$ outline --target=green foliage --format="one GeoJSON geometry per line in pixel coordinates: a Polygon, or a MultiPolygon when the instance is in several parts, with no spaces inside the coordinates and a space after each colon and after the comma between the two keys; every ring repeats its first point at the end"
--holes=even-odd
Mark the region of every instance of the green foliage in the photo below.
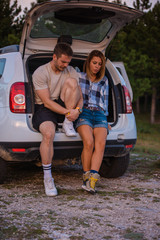
{"type": "Polygon", "coordinates": [[[144,95],[144,93],[150,90],[150,80],[149,76],[148,67],[150,63],[150,61],[147,55],[144,55],[134,49],[132,49],[127,56],[124,56],[124,61],[126,66],[126,70],[130,78],[130,80],[132,87],[134,90],[134,100],[135,100],[139,97],[144,95]]]}
{"type": "Polygon", "coordinates": [[[143,11],[151,8],[152,4],[151,2],[150,4],[150,0],[143,0],[139,1],[141,0],[137,0],[133,2],[134,9],[135,8],[139,10],[142,10],[143,11]]]}
{"type": "Polygon", "coordinates": [[[119,61],[123,61],[132,86],[134,94],[134,100],[135,100],[139,97],[144,95],[144,93],[150,90],[150,71],[149,73],[150,60],[148,56],[133,48],[129,49],[126,47],[128,36],[127,38],[127,34],[125,31],[121,31],[118,36],[118,38],[114,42],[112,54],[111,56],[112,60],[119,61]]]}
{"type": "MultiPolygon", "coordinates": [[[[160,30],[160,4],[158,1],[152,10],[144,13],[144,16],[124,28],[111,43],[112,47],[110,53],[109,51],[105,54],[109,54],[109,59],[116,61],[123,61],[125,65],[133,90],[134,94],[134,101],[141,96],[144,96],[145,93],[151,93],[154,86],[158,89],[160,88],[160,30]]],[[[135,8],[141,10],[148,10],[151,6],[150,0],[137,0],[133,2],[135,8]]]]}
{"type": "Polygon", "coordinates": [[[21,28],[19,25],[21,20],[20,19],[18,16],[21,11],[21,6],[18,6],[17,0],[14,1],[13,5],[10,4],[10,0],[1,0],[0,3],[0,47],[1,47],[12,44],[13,42],[13,35],[15,35],[16,44],[18,40],[20,35],[21,28]],[[11,39],[11,43],[10,41],[11,39]]]}
{"type": "Polygon", "coordinates": [[[151,81],[151,85],[154,86],[156,86],[156,88],[160,88],[160,30],[159,32],[160,26],[160,4],[159,2],[154,6],[153,10],[148,12],[144,17],[144,22],[145,26],[144,27],[146,30],[146,40],[143,48],[143,52],[147,52],[148,55],[150,59],[150,65],[149,69],[151,81]]]}
{"type": "Polygon", "coordinates": [[[151,124],[149,114],[139,114],[137,115],[136,115],[137,133],[137,142],[135,147],[135,151],[158,154],[160,153],[159,145],[160,139],[160,132],[159,115],[156,116],[156,120],[157,124],[151,124]]]}
{"type": "Polygon", "coordinates": [[[13,45],[11,44],[15,45],[13,44],[19,44],[19,37],[18,37],[14,34],[8,34],[8,41],[9,45],[13,45]]]}
{"type": "Polygon", "coordinates": [[[122,0],[113,0],[115,1],[111,1],[114,3],[122,4],[122,0]]]}
{"type": "Polygon", "coordinates": [[[49,0],[37,0],[37,3],[41,3],[49,0]]]}

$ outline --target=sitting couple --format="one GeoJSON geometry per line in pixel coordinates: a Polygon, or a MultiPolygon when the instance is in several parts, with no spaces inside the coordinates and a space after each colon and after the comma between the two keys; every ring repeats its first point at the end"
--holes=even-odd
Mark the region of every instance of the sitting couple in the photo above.
{"type": "Polygon", "coordinates": [[[62,129],[68,137],[75,137],[77,134],[73,126],[73,121],[75,121],[77,131],[81,137],[83,142],[83,150],[81,156],[83,171],[83,183],[82,188],[92,193],[95,193],[95,185],[99,177],[99,171],[103,157],[108,130],[108,125],[106,116],[108,115],[108,80],[105,76],[105,57],[100,51],[95,50],[90,53],[85,62],[83,72],[78,74],[75,69],[69,65],[73,55],[73,52],[70,46],[66,43],[57,43],[54,49],[52,61],[39,67],[33,74],[33,82],[35,97],[35,112],[32,120],[34,128],[42,134],[42,141],[40,145],[40,152],[44,175],[44,182],[45,192],[47,196],[56,196],[57,192],[51,172],[52,162],[54,152],[53,145],[54,135],[55,137],[56,126],[59,121],[63,121],[62,129]]]}

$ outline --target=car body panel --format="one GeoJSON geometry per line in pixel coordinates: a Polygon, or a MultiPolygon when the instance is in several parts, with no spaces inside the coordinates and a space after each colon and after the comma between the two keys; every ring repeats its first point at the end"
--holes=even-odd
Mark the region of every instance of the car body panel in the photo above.
{"type": "MultiPolygon", "coordinates": [[[[133,92],[129,81],[127,73],[125,69],[124,64],[123,62],[112,62],[114,66],[118,69],[123,78],[122,79],[124,79],[126,86],[129,91],[131,99],[132,102],[133,100],[133,92]]],[[[120,81],[122,82],[123,80],[120,81]]]]}
{"type": "Polygon", "coordinates": [[[8,96],[9,94],[11,85],[18,80],[18,81],[23,82],[24,82],[24,75],[22,58],[20,53],[18,52],[14,52],[16,53],[11,53],[0,55],[0,59],[5,59],[6,61],[2,77],[0,78],[0,82],[1,100],[1,107],[8,107],[9,105],[9,100],[8,96]]]}

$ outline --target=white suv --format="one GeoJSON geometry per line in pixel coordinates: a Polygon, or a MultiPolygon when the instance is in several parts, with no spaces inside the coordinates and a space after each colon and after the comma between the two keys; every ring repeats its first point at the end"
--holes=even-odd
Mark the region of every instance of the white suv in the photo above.
{"type": "MultiPolygon", "coordinates": [[[[34,110],[34,99],[32,81],[32,75],[36,68],[52,59],[52,53],[59,37],[63,36],[64,39],[71,44],[74,54],[73,58],[70,64],[74,67],[82,71],[82,67],[88,53],[94,49],[98,49],[105,53],[106,48],[115,35],[124,25],[141,16],[142,13],[134,9],[124,6],[107,2],[103,0],[73,0],[69,1],[61,0],[55,0],[38,4],[28,12],[24,26],[20,46],[14,45],[0,49],[0,182],[3,182],[6,175],[6,161],[26,161],[37,160],[39,157],[39,146],[42,139],[41,134],[34,129],[32,125],[32,117],[34,110]]],[[[124,67],[122,63],[113,63],[107,58],[106,65],[106,75],[109,80],[109,115],[108,120],[112,128],[107,138],[104,159],[100,171],[101,175],[105,177],[117,177],[123,175],[128,166],[129,160],[129,153],[136,143],[137,135],[135,119],[132,109],[132,91],[124,67]]],[[[54,138],[55,159],[62,159],[80,157],[82,149],[82,142],[80,137],[67,137],[61,130],[61,122],[54,138]]]]}

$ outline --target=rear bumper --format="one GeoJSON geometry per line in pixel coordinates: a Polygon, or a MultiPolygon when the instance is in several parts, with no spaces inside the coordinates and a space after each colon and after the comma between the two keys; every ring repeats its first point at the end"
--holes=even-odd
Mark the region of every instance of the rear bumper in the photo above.
{"type": "MultiPolygon", "coordinates": [[[[0,157],[7,161],[32,161],[36,160],[39,156],[39,150],[40,142],[10,142],[4,143],[6,142],[1,142],[0,145],[0,157]]],[[[83,146],[82,141],[76,141],[64,142],[60,141],[62,142],[54,142],[54,159],[64,159],[71,158],[80,157],[82,150],[83,146]]],[[[115,140],[107,140],[106,145],[104,156],[107,157],[116,157],[125,155],[133,148],[136,143],[136,139],[126,139],[128,140],[124,140],[121,143],[115,140]]]]}
{"type": "Polygon", "coordinates": [[[136,143],[136,140],[138,139],[128,139],[126,140],[122,140],[124,141],[120,143],[117,141],[107,141],[107,143],[105,149],[104,156],[107,157],[118,157],[123,156],[130,152],[134,147],[136,143]]]}

